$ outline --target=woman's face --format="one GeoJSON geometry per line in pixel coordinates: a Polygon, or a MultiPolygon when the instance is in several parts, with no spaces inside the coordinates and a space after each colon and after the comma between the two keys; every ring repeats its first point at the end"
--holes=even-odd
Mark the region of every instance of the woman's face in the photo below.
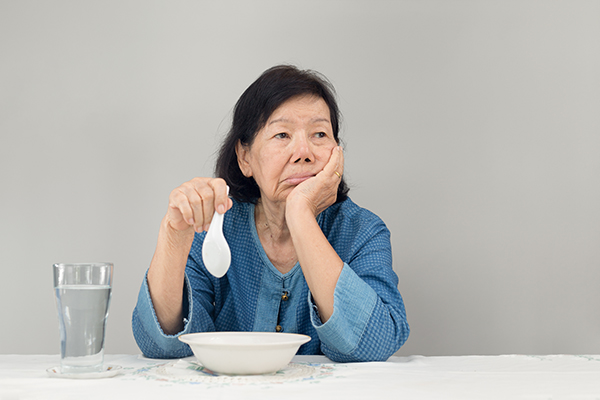
{"type": "Polygon", "coordinates": [[[260,188],[262,201],[284,202],[288,195],[296,186],[320,172],[328,161],[337,142],[334,138],[330,117],[330,111],[323,98],[312,96],[294,97],[285,102],[273,112],[262,129],[258,131],[252,145],[243,145],[239,142],[236,148],[240,168],[246,177],[252,176],[260,188]]]}

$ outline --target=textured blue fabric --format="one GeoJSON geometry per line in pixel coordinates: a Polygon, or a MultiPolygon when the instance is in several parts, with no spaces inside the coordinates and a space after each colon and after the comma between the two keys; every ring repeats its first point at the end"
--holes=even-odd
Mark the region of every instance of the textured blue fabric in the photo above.
{"type": "Polygon", "coordinates": [[[398,279],[392,268],[392,257],[389,231],[380,217],[348,200],[331,206],[318,216],[319,226],[344,263],[334,294],[334,312],[326,323],[321,323],[299,263],[288,274],[281,274],[270,262],[259,240],[255,225],[253,204],[234,201],[234,206],[225,214],[223,230],[231,249],[232,259],[230,269],[223,278],[215,278],[204,268],[201,253],[205,233],[196,234],[188,259],[184,292],[184,330],[176,335],[165,335],[156,318],[145,278],[142,284],[132,321],[134,335],[140,349],[146,356],[156,358],[172,358],[192,355],[190,347],[176,339],[179,335],[192,332],[219,331],[275,331],[276,324],[282,326],[284,332],[301,333],[311,336],[312,340],[301,347],[298,354],[324,354],[334,361],[379,361],[388,359],[408,338],[409,330],[402,298],[397,288],[398,279]],[[283,292],[287,292],[288,300],[282,300],[283,292]]]}

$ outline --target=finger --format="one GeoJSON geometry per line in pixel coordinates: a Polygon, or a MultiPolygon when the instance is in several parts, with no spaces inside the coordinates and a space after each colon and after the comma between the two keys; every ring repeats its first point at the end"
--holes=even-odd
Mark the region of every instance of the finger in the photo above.
{"type": "Polygon", "coordinates": [[[192,208],[189,203],[187,197],[179,187],[171,193],[168,210],[170,220],[175,224],[177,228],[183,228],[182,223],[192,226],[194,225],[194,213],[192,208]]]}
{"type": "Polygon", "coordinates": [[[203,219],[200,221],[198,221],[198,230],[200,231],[204,230],[207,231],[214,213],[214,193],[211,187],[207,185],[203,185],[195,188],[196,194],[201,200],[201,202],[198,206],[198,213],[202,213],[203,219]]]}
{"type": "Polygon", "coordinates": [[[188,204],[192,210],[193,214],[194,230],[197,232],[202,232],[205,223],[206,217],[203,206],[204,202],[203,197],[195,190],[190,189],[187,195],[188,204]]]}
{"type": "Polygon", "coordinates": [[[214,195],[214,207],[220,214],[224,214],[231,206],[230,204],[230,200],[228,197],[228,187],[225,181],[221,178],[217,178],[209,181],[209,185],[212,187],[214,195]]]}
{"type": "Polygon", "coordinates": [[[340,179],[344,171],[344,154],[343,149],[341,146],[337,146],[336,150],[338,154],[338,158],[336,168],[335,170],[340,174],[340,179]]]}
{"type": "Polygon", "coordinates": [[[328,162],[325,166],[323,170],[327,175],[327,176],[331,178],[340,179],[343,173],[343,166],[344,162],[343,157],[343,151],[340,146],[336,146],[336,147],[332,149],[332,153],[330,158],[328,162]]]}

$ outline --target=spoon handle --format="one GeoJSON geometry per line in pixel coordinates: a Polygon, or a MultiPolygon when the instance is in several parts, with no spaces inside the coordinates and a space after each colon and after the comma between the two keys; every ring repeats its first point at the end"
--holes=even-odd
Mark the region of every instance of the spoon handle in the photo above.
{"type": "Polygon", "coordinates": [[[208,233],[222,231],[223,222],[224,216],[224,214],[220,214],[216,211],[215,211],[209,227],[208,233]]]}
{"type": "MultiPolygon", "coordinates": [[[[224,214],[220,214],[215,210],[213,217],[209,226],[209,227],[208,234],[209,232],[217,230],[222,231],[222,229],[224,214]],[[213,223],[214,225],[214,229],[212,229],[213,227],[213,223]]],[[[227,195],[229,195],[229,186],[227,186],[227,195]]]]}

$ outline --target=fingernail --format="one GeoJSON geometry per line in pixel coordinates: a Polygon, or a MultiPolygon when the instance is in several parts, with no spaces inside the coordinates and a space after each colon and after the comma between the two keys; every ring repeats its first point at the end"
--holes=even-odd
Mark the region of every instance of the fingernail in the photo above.
{"type": "Polygon", "coordinates": [[[220,214],[224,214],[225,212],[225,207],[223,205],[219,205],[217,208],[218,213],[220,214]]]}

